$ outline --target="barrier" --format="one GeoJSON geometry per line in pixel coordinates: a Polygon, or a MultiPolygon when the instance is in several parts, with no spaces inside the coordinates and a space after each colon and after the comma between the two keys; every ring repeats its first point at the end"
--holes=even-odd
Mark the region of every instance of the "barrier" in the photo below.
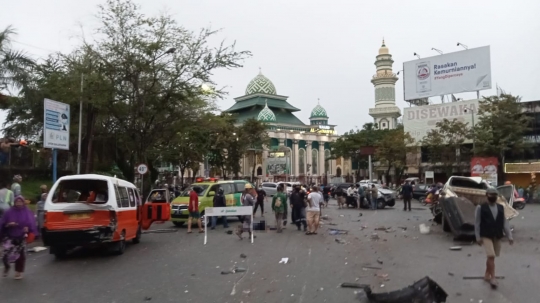
{"type": "MultiPolygon", "coordinates": [[[[207,243],[207,221],[209,217],[218,216],[216,217],[223,216],[240,216],[247,215],[251,216],[251,230],[253,231],[253,207],[251,206],[236,206],[232,207],[205,207],[204,224],[204,245],[208,244],[207,243]]],[[[251,234],[251,243],[255,242],[254,241],[253,232],[251,234]]]]}

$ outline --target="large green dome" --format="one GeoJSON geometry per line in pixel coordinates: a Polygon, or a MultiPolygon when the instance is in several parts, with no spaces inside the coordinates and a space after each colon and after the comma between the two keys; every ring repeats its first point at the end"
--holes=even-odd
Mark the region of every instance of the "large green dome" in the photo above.
{"type": "Polygon", "coordinates": [[[277,120],[275,115],[271,109],[265,103],[265,106],[258,115],[257,120],[263,122],[276,122],[277,120]]]}
{"type": "Polygon", "coordinates": [[[256,77],[251,80],[246,89],[246,95],[249,95],[259,93],[272,95],[276,95],[276,89],[273,83],[260,72],[259,73],[256,77]]]}
{"type": "Polygon", "coordinates": [[[313,118],[328,118],[326,110],[319,104],[312,110],[311,114],[310,119],[313,118]]]}

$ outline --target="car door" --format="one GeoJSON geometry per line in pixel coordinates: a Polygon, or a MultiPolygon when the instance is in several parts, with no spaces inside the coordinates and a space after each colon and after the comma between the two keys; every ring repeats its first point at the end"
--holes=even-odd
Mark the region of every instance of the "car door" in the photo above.
{"type": "Polygon", "coordinates": [[[142,207],[142,220],[141,225],[144,230],[149,229],[152,223],[157,222],[170,221],[170,210],[171,208],[168,202],[168,190],[158,189],[152,191],[149,195],[146,203],[142,207]]]}
{"type": "Polygon", "coordinates": [[[515,191],[514,185],[505,185],[497,187],[497,190],[501,196],[503,196],[511,207],[513,206],[514,198],[514,189],[515,191]]]}

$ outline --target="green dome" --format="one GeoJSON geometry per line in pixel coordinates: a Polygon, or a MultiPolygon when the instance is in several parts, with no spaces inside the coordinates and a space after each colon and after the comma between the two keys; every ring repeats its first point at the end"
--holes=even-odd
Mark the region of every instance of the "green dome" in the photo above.
{"type": "Polygon", "coordinates": [[[312,110],[311,114],[310,119],[313,118],[328,118],[326,110],[319,104],[312,110]]]}
{"type": "Polygon", "coordinates": [[[273,83],[260,72],[259,73],[256,77],[251,80],[246,89],[246,95],[254,94],[259,93],[272,95],[276,95],[276,89],[273,83]]]}
{"type": "Polygon", "coordinates": [[[277,120],[275,115],[271,109],[265,103],[265,106],[258,115],[257,120],[263,122],[276,122],[277,120]]]}

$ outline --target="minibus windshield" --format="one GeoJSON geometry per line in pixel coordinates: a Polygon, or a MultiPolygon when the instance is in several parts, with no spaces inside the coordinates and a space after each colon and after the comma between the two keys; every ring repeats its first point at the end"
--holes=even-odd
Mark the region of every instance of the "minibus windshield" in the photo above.
{"type": "MultiPolygon", "coordinates": [[[[197,184],[193,186],[196,186],[202,189],[198,194],[198,196],[203,196],[209,186],[210,185],[208,185],[197,184]]],[[[188,189],[181,193],[180,197],[189,197],[190,195],[190,190],[192,189],[188,189]]]]}
{"type": "Polygon", "coordinates": [[[107,181],[102,180],[80,179],[75,180],[62,180],[56,188],[53,197],[53,203],[73,203],[80,202],[102,204],[107,203],[109,198],[108,186],[107,181]]]}

